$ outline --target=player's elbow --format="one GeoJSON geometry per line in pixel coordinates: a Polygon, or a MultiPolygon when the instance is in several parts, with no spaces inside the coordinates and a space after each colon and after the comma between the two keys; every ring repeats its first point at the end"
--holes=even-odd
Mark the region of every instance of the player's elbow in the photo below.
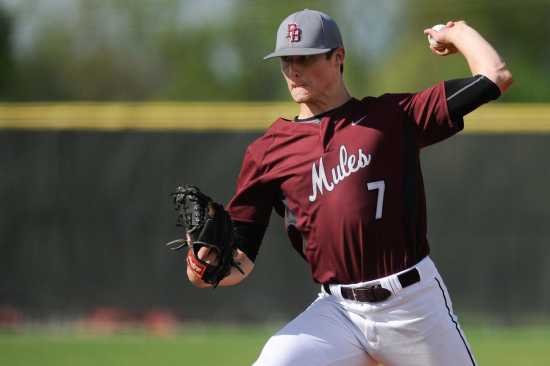
{"type": "Polygon", "coordinates": [[[510,87],[513,82],[513,78],[512,74],[508,68],[504,66],[504,68],[498,71],[496,78],[496,83],[500,89],[503,94],[509,87],[510,87]]]}
{"type": "Polygon", "coordinates": [[[503,94],[510,86],[513,82],[512,74],[505,64],[501,63],[499,65],[489,69],[482,73],[497,85],[503,94]]]}
{"type": "Polygon", "coordinates": [[[498,62],[496,65],[486,68],[478,73],[483,75],[496,84],[500,90],[501,93],[503,93],[510,87],[513,82],[512,72],[509,70],[504,62],[498,62]]]}

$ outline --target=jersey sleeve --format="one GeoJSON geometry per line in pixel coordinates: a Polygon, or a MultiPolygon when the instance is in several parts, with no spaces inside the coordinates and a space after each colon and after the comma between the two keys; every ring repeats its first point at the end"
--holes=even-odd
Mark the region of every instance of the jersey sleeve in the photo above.
{"type": "Polygon", "coordinates": [[[233,220],[247,223],[251,223],[266,226],[269,222],[270,215],[273,207],[276,194],[273,184],[269,181],[261,164],[260,158],[251,145],[247,149],[237,181],[236,191],[226,208],[233,220]]]}
{"type": "Polygon", "coordinates": [[[463,118],[459,116],[452,119],[449,113],[445,92],[444,82],[439,83],[422,91],[412,94],[400,94],[396,95],[398,106],[404,113],[408,122],[414,124],[415,128],[417,140],[419,147],[425,147],[443,140],[455,134],[464,128],[463,118]]]}

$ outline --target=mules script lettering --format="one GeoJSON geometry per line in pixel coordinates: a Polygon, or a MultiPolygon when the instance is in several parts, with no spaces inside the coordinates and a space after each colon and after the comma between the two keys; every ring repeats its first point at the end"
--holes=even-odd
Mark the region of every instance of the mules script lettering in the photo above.
{"type": "Polygon", "coordinates": [[[371,154],[364,155],[366,154],[359,148],[357,154],[348,154],[345,146],[341,144],[339,151],[339,164],[335,167],[331,169],[331,173],[327,178],[322,156],[319,160],[318,165],[313,162],[312,169],[312,193],[309,197],[309,202],[315,202],[318,193],[322,195],[325,190],[329,192],[333,190],[335,186],[345,179],[347,177],[361,169],[367,167],[371,161],[371,154]]]}

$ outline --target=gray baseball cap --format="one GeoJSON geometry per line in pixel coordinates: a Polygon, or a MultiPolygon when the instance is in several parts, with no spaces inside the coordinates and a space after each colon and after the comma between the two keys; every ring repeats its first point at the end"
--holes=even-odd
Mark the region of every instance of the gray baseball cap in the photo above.
{"type": "Polygon", "coordinates": [[[283,56],[306,55],[312,55],[325,53],[335,48],[343,47],[342,38],[338,27],[335,21],[327,15],[319,11],[304,9],[288,16],[280,25],[277,32],[276,47],[274,51],[263,58],[266,59],[283,56]]]}

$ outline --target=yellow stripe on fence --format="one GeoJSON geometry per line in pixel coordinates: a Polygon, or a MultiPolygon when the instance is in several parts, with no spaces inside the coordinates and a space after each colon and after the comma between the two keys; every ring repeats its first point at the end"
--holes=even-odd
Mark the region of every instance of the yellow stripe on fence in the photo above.
{"type": "Polygon", "coordinates": [[[501,103],[484,106],[465,117],[465,132],[470,133],[550,133],[550,104],[530,104],[501,103]]]}
{"type": "MultiPolygon", "coordinates": [[[[297,106],[292,103],[279,102],[251,103],[211,103],[203,102],[185,103],[156,102],[152,103],[8,103],[0,104],[0,129],[41,130],[103,130],[107,131],[128,130],[143,130],[236,131],[260,131],[265,129],[280,115],[292,118],[297,112],[297,106]]],[[[465,133],[550,133],[550,104],[511,104],[498,103],[480,108],[466,117],[465,133]]]]}

